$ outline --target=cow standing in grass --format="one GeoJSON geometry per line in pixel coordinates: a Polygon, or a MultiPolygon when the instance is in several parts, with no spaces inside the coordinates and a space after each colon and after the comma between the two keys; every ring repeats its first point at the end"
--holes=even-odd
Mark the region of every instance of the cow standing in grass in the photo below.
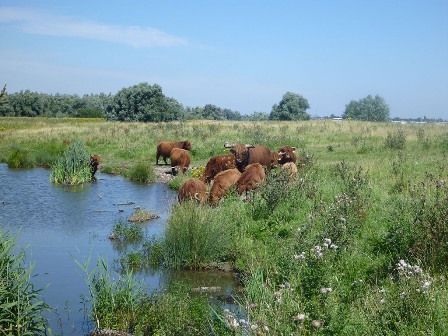
{"type": "Polygon", "coordinates": [[[285,171],[285,172],[289,179],[289,181],[292,181],[296,179],[298,174],[298,170],[296,164],[293,162],[287,162],[281,166],[282,170],[285,171]]]}
{"type": "Polygon", "coordinates": [[[91,178],[93,180],[95,180],[95,178],[94,176],[97,170],[101,160],[100,156],[95,154],[90,156],[89,166],[90,164],[91,178]]]}
{"type": "Polygon", "coordinates": [[[171,151],[170,155],[171,165],[172,174],[175,175],[177,174],[177,170],[180,170],[184,174],[187,170],[190,164],[190,156],[188,151],[183,149],[177,148],[173,148],[171,151]]]}
{"type": "Polygon", "coordinates": [[[227,143],[223,146],[226,148],[230,148],[230,152],[235,156],[236,167],[240,172],[244,172],[245,167],[253,163],[258,163],[265,167],[269,170],[271,168],[272,156],[270,149],[265,146],[261,145],[239,144],[229,144],[227,143]]]}
{"type": "Polygon", "coordinates": [[[282,146],[278,151],[278,163],[281,165],[290,162],[296,163],[297,159],[296,154],[296,149],[295,147],[287,146],[282,146]]]}
{"type": "Polygon", "coordinates": [[[202,204],[206,203],[207,197],[207,185],[202,181],[198,179],[193,178],[184,182],[178,192],[178,198],[179,204],[187,200],[194,200],[202,204]]]}
{"type": "Polygon", "coordinates": [[[205,170],[201,178],[204,182],[209,183],[213,180],[216,175],[221,172],[226,170],[235,168],[235,158],[233,154],[227,154],[225,155],[220,155],[210,158],[206,165],[205,170]]]}
{"type": "Polygon", "coordinates": [[[209,198],[209,203],[212,205],[216,205],[222,197],[224,197],[228,192],[236,183],[242,174],[235,168],[223,171],[219,173],[215,176],[213,184],[210,191],[209,198]]]}
{"type": "Polygon", "coordinates": [[[241,194],[257,188],[265,181],[266,176],[265,171],[262,165],[258,163],[254,163],[247,166],[245,170],[241,175],[236,184],[236,187],[238,194],[241,194]]]}
{"type": "Polygon", "coordinates": [[[158,162],[161,155],[164,161],[166,165],[167,163],[166,159],[170,156],[171,151],[175,148],[178,148],[190,151],[192,147],[191,143],[190,141],[186,141],[174,142],[162,141],[164,142],[160,142],[157,146],[156,159],[156,165],[158,165],[158,162]]]}

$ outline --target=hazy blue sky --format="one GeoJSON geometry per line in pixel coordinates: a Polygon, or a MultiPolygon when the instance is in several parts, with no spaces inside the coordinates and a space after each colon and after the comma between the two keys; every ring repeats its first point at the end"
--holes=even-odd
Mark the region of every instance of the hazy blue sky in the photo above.
{"type": "Polygon", "coordinates": [[[448,118],[448,1],[411,0],[295,1],[126,1],[0,0],[0,82],[7,82],[9,93],[25,89],[50,93],[115,93],[121,88],[144,82],[161,84],[165,94],[190,107],[210,103],[248,113],[255,111],[270,112],[272,105],[278,102],[286,91],[300,93],[310,101],[312,115],[341,114],[349,100],[380,94],[391,107],[391,116],[420,116],[448,118]]]}

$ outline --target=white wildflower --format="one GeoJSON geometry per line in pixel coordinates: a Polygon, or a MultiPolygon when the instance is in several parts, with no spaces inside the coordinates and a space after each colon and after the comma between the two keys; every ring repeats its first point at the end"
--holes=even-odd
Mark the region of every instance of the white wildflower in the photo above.
{"type": "Polygon", "coordinates": [[[306,315],[302,313],[298,313],[293,319],[296,321],[301,321],[305,320],[307,316],[306,315]]]}
{"type": "Polygon", "coordinates": [[[330,293],[332,292],[332,288],[321,288],[320,291],[320,293],[325,294],[330,293]]]}
{"type": "Polygon", "coordinates": [[[324,322],[325,321],[319,320],[313,320],[311,324],[312,324],[313,327],[318,328],[322,327],[324,322]]]}
{"type": "Polygon", "coordinates": [[[294,257],[295,260],[304,260],[305,258],[305,252],[301,252],[300,254],[295,254],[294,257]]]}

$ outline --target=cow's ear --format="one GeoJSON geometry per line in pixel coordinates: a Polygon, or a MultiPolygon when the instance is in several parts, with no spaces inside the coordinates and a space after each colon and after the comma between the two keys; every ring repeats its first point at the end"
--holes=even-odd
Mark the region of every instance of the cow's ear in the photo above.
{"type": "Polygon", "coordinates": [[[229,151],[233,154],[235,154],[236,153],[234,149],[232,147],[229,151]]]}
{"type": "Polygon", "coordinates": [[[250,144],[246,144],[245,147],[248,148],[254,148],[255,146],[250,144]]]}

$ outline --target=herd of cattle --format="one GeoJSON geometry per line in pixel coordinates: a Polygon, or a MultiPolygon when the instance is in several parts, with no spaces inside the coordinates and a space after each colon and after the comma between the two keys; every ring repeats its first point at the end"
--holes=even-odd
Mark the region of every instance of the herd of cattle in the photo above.
{"type": "MultiPolygon", "coordinates": [[[[231,144],[226,143],[224,147],[230,149],[230,154],[220,155],[210,158],[206,165],[204,173],[199,179],[192,178],[184,182],[178,193],[178,201],[195,200],[202,204],[208,202],[212,205],[216,205],[228,192],[234,186],[239,195],[259,187],[265,180],[267,170],[280,166],[287,172],[291,179],[297,175],[295,147],[287,146],[282,147],[277,151],[272,151],[264,145],[231,144]]],[[[191,141],[169,142],[158,143],[156,157],[157,165],[161,156],[167,165],[166,159],[170,157],[172,174],[176,175],[177,171],[186,172],[191,162],[190,157],[191,141]]]]}

